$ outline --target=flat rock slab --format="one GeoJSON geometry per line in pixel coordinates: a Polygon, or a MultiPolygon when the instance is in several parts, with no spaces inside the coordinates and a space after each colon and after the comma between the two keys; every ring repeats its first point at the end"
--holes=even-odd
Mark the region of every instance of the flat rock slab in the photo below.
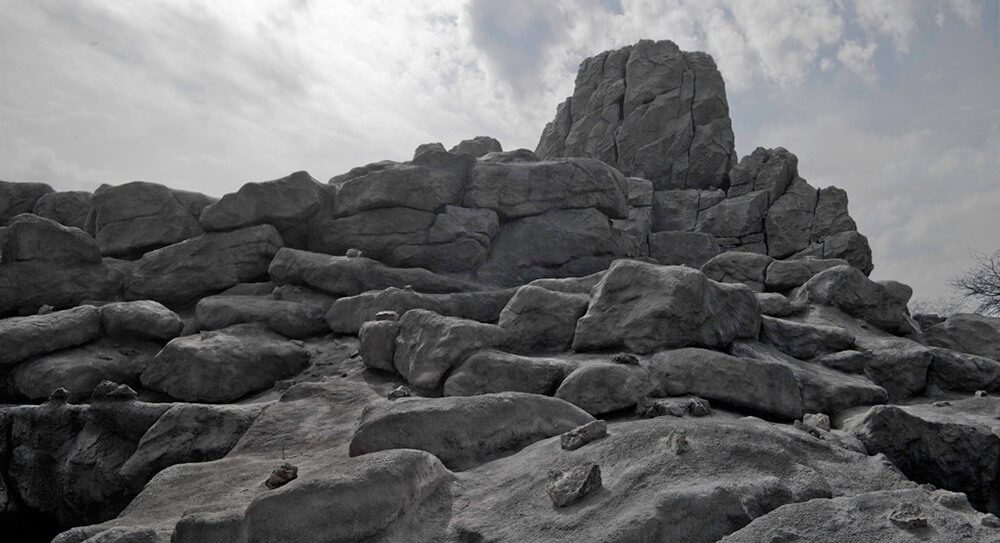
{"type": "Polygon", "coordinates": [[[66,263],[97,264],[101,263],[101,252],[93,238],[78,228],[64,226],[53,220],[30,214],[24,214],[14,217],[8,224],[8,229],[0,251],[7,262],[30,261],[45,261],[66,263]]]}
{"type": "Polygon", "coordinates": [[[305,349],[261,327],[253,325],[238,325],[222,330],[174,339],[164,347],[140,378],[143,385],[182,400],[193,402],[222,403],[233,401],[249,393],[271,387],[277,380],[289,377],[305,369],[309,362],[309,354],[305,349]]]}
{"type": "Polygon", "coordinates": [[[107,304],[101,307],[101,316],[104,333],[111,337],[124,339],[131,338],[139,338],[163,341],[168,341],[180,335],[184,325],[183,320],[176,313],[157,302],[150,300],[127,302],[118,302],[107,304]]]}
{"type": "Polygon", "coordinates": [[[484,349],[471,354],[458,367],[454,369],[445,382],[443,390],[446,396],[468,396],[498,392],[522,392],[547,395],[552,396],[566,377],[579,366],[579,362],[565,358],[523,356],[490,349],[484,349]]]}
{"type": "Polygon", "coordinates": [[[572,344],[578,319],[585,314],[590,301],[589,296],[582,294],[571,294],[552,291],[538,286],[526,285],[518,289],[499,315],[498,325],[508,331],[509,341],[507,346],[512,352],[525,353],[568,350],[572,344]]]}
{"type": "Polygon", "coordinates": [[[35,355],[52,352],[86,343],[96,338],[101,332],[101,318],[99,309],[92,306],[81,306],[76,308],[39,315],[23,317],[16,317],[0,320],[0,367],[13,365],[35,355]]]}
{"type": "Polygon", "coordinates": [[[326,315],[327,325],[335,332],[345,334],[357,334],[364,322],[373,320],[379,311],[394,311],[401,315],[412,309],[423,309],[443,315],[463,318],[486,323],[496,322],[502,310],[514,294],[514,289],[509,289],[463,293],[430,294],[416,291],[412,288],[389,287],[384,289],[371,291],[356,295],[340,298],[334,301],[326,315]]]}
{"type": "Polygon", "coordinates": [[[990,358],[955,351],[938,347],[930,347],[932,357],[927,376],[928,383],[949,390],[971,392],[982,390],[993,393],[1000,392],[1000,361],[990,358]]]}
{"type": "Polygon", "coordinates": [[[957,351],[1000,360],[1000,318],[973,314],[960,314],[950,317],[941,323],[931,327],[924,331],[924,336],[929,345],[951,349],[957,351]]]}
{"type": "Polygon", "coordinates": [[[519,449],[536,441],[572,430],[595,419],[580,409],[562,400],[533,394],[507,392],[467,397],[451,397],[434,399],[412,398],[376,402],[365,411],[350,446],[350,455],[355,456],[386,449],[420,449],[434,454],[447,466],[456,469],[473,466],[493,458],[502,453],[519,449]]]}
{"type": "Polygon", "coordinates": [[[555,397],[565,400],[594,415],[632,407],[654,390],[655,384],[649,371],[642,366],[611,363],[595,363],[581,366],[566,377],[555,393],[555,397]]]}
{"type": "Polygon", "coordinates": [[[320,184],[305,171],[300,171],[283,178],[271,181],[246,183],[237,192],[224,195],[220,200],[204,208],[199,215],[199,224],[206,231],[216,231],[233,230],[261,224],[270,224],[281,230],[285,230],[303,222],[317,211],[328,199],[332,201],[332,195],[328,194],[326,187],[320,184]]]}
{"type": "Polygon", "coordinates": [[[243,323],[262,323],[270,329],[288,338],[302,338],[329,333],[322,308],[297,302],[250,296],[210,296],[200,299],[195,308],[195,316],[198,327],[203,330],[215,330],[243,323]]]}
{"type": "Polygon", "coordinates": [[[763,316],[761,332],[762,339],[772,344],[781,351],[795,358],[805,360],[832,353],[852,349],[855,345],[855,338],[853,334],[841,328],[825,325],[800,323],[772,317],[763,316]]]}
{"type": "Polygon", "coordinates": [[[875,282],[869,279],[859,270],[846,264],[827,269],[813,276],[797,292],[794,299],[801,302],[824,305],[836,308],[854,317],[860,318],[877,327],[891,333],[907,331],[906,306],[912,293],[910,287],[894,281],[875,282]]]}

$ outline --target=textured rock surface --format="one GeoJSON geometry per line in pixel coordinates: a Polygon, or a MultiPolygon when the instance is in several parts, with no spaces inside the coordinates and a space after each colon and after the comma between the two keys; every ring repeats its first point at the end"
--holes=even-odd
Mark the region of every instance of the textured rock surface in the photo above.
{"type": "Polygon", "coordinates": [[[87,218],[92,209],[92,193],[80,191],[69,191],[67,192],[55,192],[43,194],[35,204],[32,212],[36,215],[53,220],[63,225],[85,230],[87,218]]]}
{"type": "Polygon", "coordinates": [[[211,296],[200,299],[195,308],[195,317],[198,328],[202,330],[214,330],[242,323],[262,323],[272,330],[289,338],[301,338],[324,334],[329,331],[322,307],[289,301],[247,296],[211,296]]]}
{"type": "Polygon", "coordinates": [[[375,319],[377,313],[384,311],[394,311],[400,315],[412,309],[423,309],[447,316],[451,316],[489,323],[496,322],[505,306],[514,294],[514,290],[510,289],[464,293],[430,294],[416,291],[411,288],[388,287],[384,289],[365,292],[361,294],[341,298],[333,302],[326,316],[326,321],[331,329],[338,333],[356,334],[364,322],[375,319]]]}
{"type": "Polygon", "coordinates": [[[982,390],[989,392],[1000,392],[1000,362],[994,359],[954,351],[933,346],[930,350],[932,357],[927,376],[928,382],[944,389],[971,392],[982,390]]]}
{"type": "Polygon", "coordinates": [[[64,226],[53,220],[44,218],[31,214],[22,214],[10,219],[2,248],[3,262],[41,261],[57,263],[101,264],[100,249],[91,237],[78,228],[64,226]]]}
{"type": "Polygon", "coordinates": [[[621,346],[643,353],[666,347],[700,346],[705,347],[724,347],[737,338],[755,338],[759,332],[760,322],[759,306],[753,294],[746,287],[712,282],[699,271],[676,266],[661,266],[634,261],[621,260],[615,262],[595,288],[588,311],[578,322],[573,344],[574,350],[588,350],[621,346]]]}
{"type": "Polygon", "coordinates": [[[507,348],[513,352],[524,353],[550,351],[566,351],[572,344],[577,320],[584,315],[589,304],[589,297],[582,294],[571,294],[552,291],[536,286],[526,285],[519,288],[499,315],[498,325],[506,330],[508,335],[507,348]]]}
{"type": "Polygon", "coordinates": [[[561,358],[529,357],[488,349],[472,353],[449,376],[445,382],[443,391],[446,396],[466,396],[507,391],[549,395],[554,395],[560,383],[579,365],[573,361],[561,358]]]}
{"type": "Polygon", "coordinates": [[[180,203],[173,192],[165,186],[154,183],[137,181],[117,186],[103,185],[96,190],[92,199],[93,213],[88,221],[88,230],[92,232],[103,254],[113,256],[139,255],[147,251],[179,242],[203,234],[196,217],[180,203]]]}
{"type": "Polygon", "coordinates": [[[776,292],[787,291],[802,285],[821,271],[837,266],[849,264],[846,260],[838,259],[824,259],[805,258],[793,260],[774,260],[766,267],[764,284],[767,290],[776,292]]]}
{"type": "Polygon", "coordinates": [[[654,232],[649,235],[649,255],[660,263],[666,265],[683,265],[695,268],[700,268],[707,262],[720,254],[719,246],[713,235],[694,232],[654,232]]]}
{"type": "Polygon", "coordinates": [[[364,322],[358,333],[359,343],[359,352],[366,367],[392,373],[396,372],[394,361],[396,342],[400,326],[398,321],[373,321],[364,322]]]}
{"type": "Polygon", "coordinates": [[[761,339],[774,345],[781,351],[793,357],[805,360],[832,353],[852,349],[856,341],[853,334],[837,327],[822,325],[799,323],[771,317],[762,316],[761,339]]]}
{"type": "Polygon", "coordinates": [[[710,56],[703,53],[683,53],[673,42],[644,40],[633,46],[603,53],[585,60],[581,65],[573,95],[558,107],[555,119],[546,126],[536,151],[541,157],[582,156],[596,158],[614,166],[628,176],[638,176],[651,180],[657,188],[715,188],[725,185],[730,168],[735,164],[734,140],[722,78],[710,56]]]}
{"type": "Polygon", "coordinates": [[[53,193],[54,189],[49,185],[41,183],[15,182],[0,181],[0,225],[4,225],[11,219],[19,214],[31,212],[39,199],[46,194],[53,193]]]}
{"type": "Polygon", "coordinates": [[[0,320],[0,367],[15,364],[31,356],[52,352],[86,343],[94,339],[100,334],[101,326],[100,310],[92,306],[81,307],[40,315],[11,318],[0,320]]]}
{"type": "Polygon", "coordinates": [[[452,148],[448,152],[459,154],[467,154],[478,158],[492,152],[502,152],[502,147],[499,141],[494,138],[486,136],[478,136],[471,139],[463,140],[452,148]]]}
{"type": "Polygon", "coordinates": [[[834,307],[848,314],[866,321],[875,326],[892,333],[906,330],[907,303],[912,293],[910,287],[894,281],[875,282],[870,280],[856,268],[848,266],[837,266],[823,271],[814,276],[802,286],[795,296],[797,300],[807,303],[820,304],[834,307]]]}
{"type": "Polygon", "coordinates": [[[555,397],[565,400],[592,414],[601,414],[632,407],[651,392],[654,388],[650,372],[640,366],[605,363],[583,365],[568,375],[555,393],[555,397]]]}
{"type": "Polygon", "coordinates": [[[1000,360],[1000,318],[971,314],[958,314],[947,319],[943,322],[933,326],[924,331],[924,336],[928,344],[953,350],[1000,360]]]}
{"type": "Polygon", "coordinates": [[[711,259],[701,266],[701,270],[706,276],[715,281],[729,283],[742,283],[755,292],[763,292],[765,285],[767,270],[775,261],[771,258],[765,255],[743,252],[726,252],[711,259]]]}
{"type": "Polygon", "coordinates": [[[157,302],[148,300],[110,303],[100,307],[102,326],[105,335],[115,338],[140,338],[163,341],[168,341],[180,335],[184,325],[179,315],[157,302]]]}

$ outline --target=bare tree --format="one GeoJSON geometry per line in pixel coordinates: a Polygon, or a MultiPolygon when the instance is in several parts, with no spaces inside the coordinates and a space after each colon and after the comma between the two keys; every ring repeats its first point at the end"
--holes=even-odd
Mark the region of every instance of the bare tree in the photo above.
{"type": "Polygon", "coordinates": [[[974,251],[971,255],[977,264],[964,274],[951,280],[950,285],[958,290],[964,297],[973,299],[979,304],[976,311],[983,314],[995,314],[1000,315],[1000,249],[990,255],[974,251]]]}

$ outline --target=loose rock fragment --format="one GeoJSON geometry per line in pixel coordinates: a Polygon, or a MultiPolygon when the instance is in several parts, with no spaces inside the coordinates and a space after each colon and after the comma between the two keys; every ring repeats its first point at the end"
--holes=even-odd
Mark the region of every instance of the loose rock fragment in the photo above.
{"type": "Polygon", "coordinates": [[[639,361],[637,357],[631,354],[627,353],[617,353],[611,357],[612,362],[623,364],[634,365],[638,365],[639,361]]]}
{"type": "Polygon", "coordinates": [[[829,416],[823,413],[807,413],[802,417],[802,422],[823,430],[828,431],[831,429],[831,425],[829,416]]]}
{"type": "Polygon", "coordinates": [[[603,420],[595,420],[566,433],[562,434],[560,439],[562,449],[567,450],[575,450],[590,442],[603,438],[607,435],[607,423],[603,420]]]}
{"type": "Polygon", "coordinates": [[[692,397],[688,398],[669,398],[665,399],[647,398],[640,402],[636,408],[636,413],[641,416],[652,418],[669,415],[676,417],[683,417],[689,415],[696,417],[701,417],[708,416],[711,412],[709,403],[707,400],[697,397],[692,397]]]}
{"type": "Polygon", "coordinates": [[[135,390],[125,384],[120,384],[105,380],[98,384],[93,390],[92,397],[94,400],[117,401],[122,400],[124,401],[136,399],[138,395],[135,390]]]}
{"type": "Polygon", "coordinates": [[[667,445],[667,449],[675,455],[679,455],[690,450],[690,444],[686,436],[686,433],[682,430],[672,430],[665,439],[667,445]]]}
{"type": "Polygon", "coordinates": [[[390,400],[395,400],[399,398],[412,396],[412,393],[408,387],[402,385],[397,387],[388,393],[386,397],[390,400]]]}
{"type": "Polygon", "coordinates": [[[888,519],[893,523],[902,529],[913,530],[923,528],[927,526],[927,517],[923,516],[920,507],[911,502],[904,502],[890,512],[888,519]]]}
{"type": "Polygon", "coordinates": [[[265,482],[265,485],[270,489],[275,489],[286,484],[291,481],[297,478],[298,468],[290,463],[285,463],[274,469],[269,477],[265,482]]]}
{"type": "Polygon", "coordinates": [[[68,400],[70,394],[68,390],[65,388],[60,387],[52,391],[48,399],[49,402],[54,403],[66,403],[68,400]]]}
{"type": "Polygon", "coordinates": [[[554,470],[549,472],[550,481],[546,490],[555,507],[564,507],[578,501],[602,487],[601,471],[597,464],[589,462],[564,472],[554,470]]]}
{"type": "Polygon", "coordinates": [[[399,321],[399,314],[395,311],[380,311],[375,314],[375,321],[399,321]]]}
{"type": "Polygon", "coordinates": [[[974,394],[975,397],[986,397],[988,396],[988,392],[984,390],[977,390],[974,394]]]}

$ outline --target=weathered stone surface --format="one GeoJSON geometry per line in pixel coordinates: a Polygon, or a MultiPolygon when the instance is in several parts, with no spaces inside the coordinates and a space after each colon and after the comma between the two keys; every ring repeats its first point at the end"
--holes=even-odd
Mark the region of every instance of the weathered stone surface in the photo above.
{"type": "Polygon", "coordinates": [[[591,416],[575,406],[556,398],[515,392],[505,392],[477,396],[430,399],[418,398],[402,398],[393,402],[379,400],[366,409],[350,443],[350,456],[356,456],[389,449],[418,449],[433,453],[449,468],[465,468],[493,459],[500,453],[519,449],[536,441],[558,435],[594,420],[591,416]]]}
{"type": "Polygon", "coordinates": [[[384,289],[365,292],[357,295],[340,298],[332,303],[326,317],[326,322],[334,332],[346,334],[357,334],[364,322],[375,319],[378,312],[385,311],[393,311],[401,315],[412,309],[425,309],[439,314],[489,323],[496,322],[505,306],[514,294],[514,289],[509,289],[464,293],[430,294],[416,291],[410,288],[389,287],[384,289]]]}
{"type": "Polygon", "coordinates": [[[309,355],[306,350],[261,327],[253,325],[239,325],[222,330],[177,338],[167,344],[141,376],[142,385],[182,400],[193,402],[221,403],[230,402],[253,392],[270,387],[276,381],[296,374],[308,365],[309,355]]]}
{"type": "Polygon", "coordinates": [[[912,293],[910,287],[894,281],[875,282],[870,280],[858,269],[850,266],[837,266],[823,271],[814,276],[799,289],[794,297],[795,301],[831,306],[891,333],[906,330],[907,303],[912,293]]]}
{"type": "Polygon", "coordinates": [[[620,230],[633,238],[638,248],[637,256],[648,256],[649,248],[648,242],[650,233],[652,229],[652,208],[649,206],[629,207],[629,218],[624,220],[616,219],[611,221],[613,228],[620,230]]]}
{"type": "Polygon", "coordinates": [[[654,232],[649,235],[650,256],[663,265],[683,265],[695,268],[700,268],[707,262],[720,254],[720,247],[712,234],[693,232],[654,232]]]}
{"type": "Polygon", "coordinates": [[[162,341],[168,341],[180,335],[184,325],[180,317],[174,312],[157,302],[149,300],[109,303],[100,308],[102,325],[105,335],[115,338],[143,338],[162,341]]]}
{"type": "Polygon", "coordinates": [[[205,330],[215,330],[243,323],[262,323],[270,329],[288,338],[301,338],[329,333],[322,307],[289,301],[249,296],[210,296],[200,299],[195,308],[195,316],[198,329],[205,330]]]}
{"type": "Polygon", "coordinates": [[[733,198],[756,191],[765,191],[768,195],[768,206],[774,204],[786,191],[798,175],[798,160],[796,156],[781,147],[766,149],[758,146],[751,154],[742,158],[738,164],[733,167],[730,173],[730,186],[727,192],[728,198],[733,198]]]}
{"type": "Polygon", "coordinates": [[[449,376],[445,382],[443,391],[446,396],[467,396],[499,392],[521,392],[546,395],[554,395],[561,382],[579,365],[571,361],[558,358],[528,357],[490,349],[484,349],[469,355],[449,376]]]}
{"type": "Polygon", "coordinates": [[[699,271],[676,266],[660,266],[634,261],[620,260],[615,262],[594,290],[588,311],[578,322],[573,344],[574,350],[588,350],[624,346],[636,352],[645,353],[661,348],[691,346],[724,347],[736,338],[755,338],[759,331],[760,321],[759,306],[752,292],[743,286],[714,283],[699,271]]]}
{"type": "Polygon", "coordinates": [[[410,286],[416,291],[432,293],[444,293],[479,290],[476,285],[436,274],[423,269],[408,269],[392,268],[367,258],[353,258],[326,255],[287,248],[283,248],[276,253],[267,271],[276,283],[305,285],[335,296],[354,296],[367,291],[410,286]]]}
{"type": "Polygon", "coordinates": [[[695,396],[672,398],[645,398],[636,405],[636,414],[648,418],[654,418],[660,416],[666,416],[683,417],[689,415],[696,417],[709,416],[711,412],[709,401],[695,396]]]}
{"type": "Polygon", "coordinates": [[[848,200],[846,190],[831,186],[819,190],[815,214],[810,233],[810,241],[815,242],[824,240],[838,234],[857,230],[856,224],[850,217],[848,213],[848,200]]]}
{"type": "Polygon", "coordinates": [[[764,219],[767,214],[769,193],[765,191],[757,191],[726,200],[699,213],[695,227],[695,231],[709,233],[719,238],[740,238],[764,232],[764,219]]]}
{"type": "Polygon", "coordinates": [[[597,491],[603,487],[599,465],[589,462],[564,472],[554,471],[549,474],[551,480],[545,490],[556,507],[564,507],[582,500],[588,495],[597,491]]]}
{"type": "Polygon", "coordinates": [[[426,240],[420,243],[406,244],[393,247],[382,258],[383,262],[402,267],[421,267],[437,272],[465,272],[474,270],[487,260],[491,240],[499,228],[498,216],[494,211],[487,209],[471,209],[448,205],[436,215],[426,234],[426,240]]]}
{"type": "Polygon", "coordinates": [[[718,352],[694,348],[658,352],[649,362],[649,368],[657,387],[655,393],[661,396],[676,396],[691,394],[780,418],[790,420],[801,418],[804,411],[802,397],[793,372],[789,368],[777,363],[746,358],[739,358],[718,352]]]}
{"type": "Polygon", "coordinates": [[[35,313],[40,307],[47,305],[57,308],[73,307],[84,301],[120,299],[122,286],[132,264],[107,258],[101,264],[88,264],[42,261],[10,262],[0,262],[0,315],[17,312],[23,315],[35,313]]]}
{"type": "Polygon", "coordinates": [[[927,374],[928,384],[932,383],[938,387],[950,390],[972,392],[981,390],[989,392],[1000,392],[1000,362],[994,359],[955,351],[938,347],[930,347],[932,358],[927,374]]]}
{"type": "Polygon", "coordinates": [[[543,278],[532,281],[528,285],[535,286],[558,292],[585,294],[589,295],[593,289],[606,273],[606,269],[586,276],[580,277],[554,278],[543,278]]]}
{"type": "Polygon", "coordinates": [[[815,242],[805,249],[795,254],[791,258],[843,259],[867,275],[874,269],[871,254],[871,250],[867,238],[863,235],[853,230],[836,234],[821,241],[815,242]]]}
{"type": "Polygon", "coordinates": [[[989,427],[965,418],[934,414],[928,408],[889,406],[874,406],[865,413],[845,423],[844,427],[854,432],[871,453],[883,453],[908,477],[920,483],[930,483],[940,488],[967,493],[972,503],[982,508],[989,504],[991,495],[995,494],[997,474],[1000,467],[1000,440],[989,427]]]}
{"type": "Polygon", "coordinates": [[[820,356],[811,361],[844,373],[863,374],[866,367],[870,362],[872,357],[870,353],[854,350],[847,350],[836,353],[820,356]]]}
{"type": "Polygon", "coordinates": [[[43,194],[36,202],[32,212],[36,215],[53,220],[63,225],[78,228],[82,230],[86,228],[87,217],[92,209],[92,193],[81,191],[68,191],[66,192],[54,192],[43,194]]]}
{"type": "Polygon", "coordinates": [[[765,255],[746,252],[730,251],[721,254],[713,258],[701,266],[701,270],[706,276],[715,281],[727,283],[742,283],[755,292],[760,292],[764,291],[767,270],[774,260],[765,255]]]}
{"type": "Polygon", "coordinates": [[[277,180],[244,184],[237,192],[224,195],[219,201],[204,208],[199,215],[199,225],[206,231],[221,231],[234,230],[262,224],[270,224],[280,232],[287,246],[305,248],[307,240],[296,228],[302,229],[306,221],[324,206],[332,206],[333,194],[306,172],[299,171],[277,180]]]}
{"type": "Polygon", "coordinates": [[[476,276],[480,281],[501,286],[516,286],[544,277],[584,276],[605,269],[614,259],[637,254],[638,250],[632,237],[612,227],[606,215],[593,208],[556,210],[512,221],[503,225],[491,244],[490,259],[477,270],[476,276]]]}
{"type": "Polygon", "coordinates": [[[388,160],[383,160],[378,162],[370,163],[366,165],[353,168],[346,173],[332,177],[328,182],[328,185],[335,186],[341,186],[347,181],[366,175],[370,173],[391,167],[399,164],[399,162],[388,160]]]}
{"type": "Polygon", "coordinates": [[[504,163],[479,161],[472,168],[463,199],[463,206],[473,208],[486,208],[494,210],[502,217],[509,219],[541,214],[551,210],[593,208],[612,218],[628,219],[628,185],[624,176],[613,168],[596,160],[584,158],[573,158],[551,161],[504,163]]]}
{"type": "Polygon", "coordinates": [[[585,364],[568,375],[556,391],[555,396],[573,404],[592,414],[601,414],[632,407],[651,392],[655,385],[652,381],[650,373],[644,367],[607,363],[585,364]]]}
{"type": "Polygon", "coordinates": [[[842,259],[826,259],[804,258],[789,260],[774,260],[767,267],[765,271],[765,286],[767,290],[777,292],[787,291],[802,285],[819,272],[836,266],[850,264],[842,259]]]}
{"type": "Polygon", "coordinates": [[[847,331],[837,327],[824,325],[800,323],[772,317],[762,316],[761,339],[772,344],[779,350],[797,359],[805,360],[853,348],[855,344],[854,335],[847,331]]]}
{"type": "Polygon", "coordinates": [[[603,420],[596,420],[565,433],[560,436],[560,440],[561,448],[565,450],[575,450],[591,442],[607,436],[607,423],[603,420]]]}
{"type": "Polygon", "coordinates": [[[154,183],[137,181],[117,186],[103,185],[96,190],[92,198],[93,212],[88,221],[88,231],[92,226],[95,239],[104,255],[117,256],[139,255],[150,250],[169,245],[204,234],[197,220],[167,187],[154,183]]]}
{"type": "Polygon", "coordinates": [[[72,348],[38,356],[17,365],[12,374],[13,385],[18,393],[33,401],[46,400],[54,390],[61,388],[66,389],[66,399],[74,403],[89,398],[95,387],[103,381],[109,381],[137,386],[139,382],[139,375],[147,368],[160,348],[161,344],[144,342],[130,342],[122,344],[104,339],[99,339],[82,347],[72,348]]]}
{"type": "Polygon", "coordinates": [[[12,218],[23,213],[31,213],[38,200],[46,194],[53,193],[54,189],[49,185],[41,183],[13,182],[0,181],[0,225],[4,225],[12,218]]]}
{"type": "Polygon", "coordinates": [[[719,543],[755,543],[763,541],[841,541],[859,542],[872,541],[899,543],[921,540],[926,537],[944,540],[952,538],[957,541],[990,541],[997,537],[998,529],[985,520],[987,517],[973,509],[964,495],[944,490],[921,489],[873,492],[786,505],[753,521],[745,527],[721,539],[719,543]],[[901,511],[904,506],[916,512],[911,528],[892,521],[892,514],[901,511]]]}
{"type": "Polygon", "coordinates": [[[657,191],[653,193],[653,231],[691,231],[695,229],[701,212],[722,202],[725,198],[725,193],[720,190],[709,191],[689,189],[687,190],[675,190],[657,191]]]}
{"type": "Polygon", "coordinates": [[[15,364],[29,357],[83,344],[95,339],[100,333],[101,321],[99,309],[92,306],[82,306],[76,308],[40,315],[21,317],[14,317],[0,320],[0,366],[7,366],[15,364]]]}
{"type": "Polygon", "coordinates": [[[441,384],[446,374],[472,352],[482,348],[500,346],[506,339],[506,331],[498,326],[454,317],[443,316],[421,309],[413,309],[405,313],[399,320],[400,331],[396,341],[394,364],[397,371],[413,386],[425,389],[437,389],[441,384]]]}
{"type": "Polygon", "coordinates": [[[628,184],[628,205],[632,207],[646,207],[653,206],[654,191],[652,182],[646,179],[635,177],[628,177],[626,180],[628,184]]]}
{"type": "Polygon", "coordinates": [[[589,296],[581,294],[572,294],[556,292],[536,286],[525,285],[519,288],[499,315],[498,325],[507,331],[508,337],[507,348],[513,352],[524,353],[568,350],[572,344],[577,322],[585,313],[589,304],[589,296]]]}
{"type": "Polygon", "coordinates": [[[802,312],[806,309],[803,306],[792,303],[788,298],[781,294],[777,293],[754,293],[760,305],[762,315],[780,318],[792,316],[802,312]]]}
{"type": "Polygon", "coordinates": [[[386,259],[395,247],[427,244],[428,232],[435,220],[436,215],[432,212],[404,207],[392,207],[365,210],[345,217],[321,220],[316,221],[314,235],[315,241],[309,245],[309,250],[334,255],[343,255],[350,249],[358,249],[368,257],[381,260],[386,259]]]}
{"type": "Polygon", "coordinates": [[[795,178],[784,193],[777,200],[773,200],[765,221],[765,230],[767,237],[768,255],[777,258],[784,258],[804,249],[810,244],[810,234],[819,192],[801,178],[795,178]]]}
{"type": "Polygon", "coordinates": [[[492,152],[502,152],[503,150],[499,141],[494,138],[486,136],[478,136],[471,139],[463,140],[452,148],[448,152],[459,154],[466,154],[478,158],[492,152]]]}
{"type": "Polygon", "coordinates": [[[381,208],[407,208],[433,212],[445,205],[460,205],[463,189],[475,159],[469,155],[446,153],[443,148],[433,153],[435,159],[431,164],[410,163],[394,165],[345,182],[341,186],[337,194],[336,213],[341,216],[353,215],[363,211],[381,208]]]}
{"type": "Polygon", "coordinates": [[[943,322],[924,330],[925,341],[930,345],[985,357],[1000,361],[1000,318],[986,316],[974,314],[959,314],[948,318],[943,322]]]}
{"type": "Polygon", "coordinates": [[[276,229],[269,225],[260,225],[230,232],[211,233],[147,253],[139,261],[125,285],[125,297],[130,300],[149,299],[170,305],[187,303],[195,300],[206,294],[216,292],[240,283],[257,279],[266,273],[272,258],[282,246],[282,240],[276,229]]]}
{"type": "Polygon", "coordinates": [[[396,373],[394,361],[396,342],[400,327],[399,322],[394,320],[373,321],[364,322],[358,333],[359,343],[359,352],[362,357],[365,367],[392,373],[396,373]]]}
{"type": "Polygon", "coordinates": [[[3,243],[2,254],[4,263],[28,261],[58,263],[97,264],[101,263],[100,249],[90,236],[78,228],[64,226],[53,220],[26,213],[16,216],[9,221],[7,233],[3,243]]]}
{"type": "Polygon", "coordinates": [[[723,81],[711,57],[703,53],[683,53],[673,42],[643,40],[632,46],[602,53],[583,62],[577,77],[573,96],[559,106],[554,120],[546,126],[536,151],[542,157],[585,156],[596,158],[615,166],[626,175],[647,178],[658,188],[716,188],[724,185],[736,160],[733,148],[733,137],[723,81]]]}

